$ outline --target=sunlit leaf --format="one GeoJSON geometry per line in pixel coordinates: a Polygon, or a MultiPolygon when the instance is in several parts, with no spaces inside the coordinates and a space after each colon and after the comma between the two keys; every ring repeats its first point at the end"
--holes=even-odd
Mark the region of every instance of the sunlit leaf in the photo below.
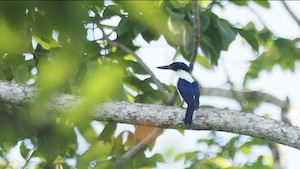
{"type": "Polygon", "coordinates": [[[44,49],[48,50],[54,48],[59,47],[59,46],[58,42],[51,38],[52,39],[46,40],[45,40],[39,37],[40,36],[33,35],[33,37],[37,43],[39,43],[44,49]]]}
{"type": "Polygon", "coordinates": [[[211,69],[211,65],[207,59],[208,58],[203,57],[205,56],[197,55],[196,61],[202,66],[208,69],[211,69]]]}
{"type": "Polygon", "coordinates": [[[270,8],[270,3],[266,0],[253,0],[255,3],[265,8],[270,8]]]}
{"type": "Polygon", "coordinates": [[[235,5],[242,6],[248,6],[248,1],[246,0],[228,0],[231,2],[235,4],[235,5]]]}

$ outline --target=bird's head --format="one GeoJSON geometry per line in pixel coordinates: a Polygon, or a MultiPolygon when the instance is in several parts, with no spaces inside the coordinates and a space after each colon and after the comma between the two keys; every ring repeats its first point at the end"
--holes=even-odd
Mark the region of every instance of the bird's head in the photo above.
{"type": "Polygon", "coordinates": [[[175,71],[179,70],[183,70],[187,72],[189,72],[189,68],[185,63],[179,62],[175,62],[169,65],[163,66],[156,67],[158,68],[161,69],[170,69],[175,71]]]}

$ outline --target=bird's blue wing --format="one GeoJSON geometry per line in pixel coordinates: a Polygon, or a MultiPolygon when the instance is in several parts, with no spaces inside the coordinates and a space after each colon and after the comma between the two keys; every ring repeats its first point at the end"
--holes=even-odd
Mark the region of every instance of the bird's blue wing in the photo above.
{"type": "Polygon", "coordinates": [[[193,92],[194,96],[194,104],[195,108],[198,108],[199,107],[199,103],[200,91],[198,83],[195,81],[192,83],[193,92]]]}
{"type": "Polygon", "coordinates": [[[185,80],[180,78],[177,85],[179,93],[184,100],[188,105],[193,105],[195,104],[194,99],[194,91],[193,87],[194,88],[192,84],[194,83],[189,83],[189,82],[185,80]]]}

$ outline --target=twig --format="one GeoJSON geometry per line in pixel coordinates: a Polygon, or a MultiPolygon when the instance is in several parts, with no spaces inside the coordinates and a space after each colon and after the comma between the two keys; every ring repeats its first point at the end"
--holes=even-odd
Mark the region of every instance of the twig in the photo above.
{"type": "Polygon", "coordinates": [[[279,99],[278,98],[266,93],[257,91],[245,91],[229,90],[217,88],[207,88],[203,87],[202,89],[201,87],[201,95],[210,96],[217,96],[221,97],[234,98],[233,93],[232,95],[233,91],[238,98],[242,98],[246,100],[258,100],[262,102],[265,102],[273,104],[278,106],[281,108],[285,107],[286,105],[286,101],[279,99]]]}
{"type": "Polygon", "coordinates": [[[254,14],[261,24],[265,27],[267,27],[264,21],[258,12],[259,11],[256,11],[253,7],[249,6],[248,5],[248,9],[254,14]]]}
{"type": "MultiPolygon", "coordinates": [[[[269,143],[268,145],[272,153],[274,163],[273,166],[274,169],[284,169],[285,164],[284,157],[282,157],[282,153],[283,154],[280,148],[281,148],[280,145],[279,145],[275,143],[269,143]]],[[[290,104],[288,96],[285,101],[285,105],[281,108],[281,120],[287,124],[290,124],[291,126],[291,119],[289,119],[289,114],[290,104]]]]}
{"type": "Polygon", "coordinates": [[[273,143],[269,143],[268,146],[270,149],[272,153],[273,161],[273,169],[284,169],[285,167],[282,157],[281,158],[282,152],[280,150],[279,144],[273,143]]]}
{"type": "Polygon", "coordinates": [[[116,159],[115,162],[116,168],[121,168],[119,167],[125,164],[126,164],[141,151],[148,147],[148,145],[155,141],[158,136],[163,132],[163,128],[154,128],[145,138],[136,145],[134,146],[128,151],[121,156],[116,159]]]}
{"type": "Polygon", "coordinates": [[[98,26],[103,33],[103,38],[110,44],[119,48],[125,52],[133,56],[142,67],[146,70],[148,74],[150,74],[152,81],[157,85],[158,89],[158,91],[162,94],[166,101],[168,99],[168,95],[166,91],[163,87],[163,86],[159,80],[158,80],[154,74],[142,60],[137,54],[126,46],[120,43],[109,39],[109,38],[105,33],[101,25],[99,23],[98,26]]]}
{"type": "MultiPolygon", "coordinates": [[[[273,166],[274,169],[284,169],[284,158],[282,156],[282,152],[279,145],[275,143],[269,143],[268,145],[272,153],[274,163],[273,166]]],[[[285,105],[281,108],[281,120],[287,124],[290,124],[291,126],[291,120],[288,115],[290,111],[289,112],[290,106],[289,98],[287,97],[285,101],[285,105]]]]}
{"type": "Polygon", "coordinates": [[[233,98],[234,99],[238,102],[241,108],[241,110],[244,110],[244,107],[242,103],[242,98],[239,97],[236,93],[233,88],[234,86],[234,84],[230,78],[229,75],[227,68],[224,61],[225,60],[221,60],[223,64],[222,64],[223,66],[222,67],[227,78],[227,83],[229,83],[231,87],[230,90],[232,94],[233,98]]]}
{"type": "Polygon", "coordinates": [[[284,7],[288,12],[291,17],[293,18],[300,28],[300,20],[299,19],[287,4],[284,0],[281,0],[282,3],[284,7]]]}
{"type": "Polygon", "coordinates": [[[192,55],[191,55],[189,68],[190,70],[190,72],[192,72],[195,61],[198,53],[198,49],[200,36],[200,18],[198,4],[197,0],[192,0],[192,9],[194,17],[194,36],[193,41],[194,39],[193,46],[192,55]]]}

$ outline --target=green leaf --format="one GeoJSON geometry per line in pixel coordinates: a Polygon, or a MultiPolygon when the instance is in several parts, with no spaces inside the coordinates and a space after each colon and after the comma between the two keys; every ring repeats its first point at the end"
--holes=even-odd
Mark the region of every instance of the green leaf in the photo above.
{"type": "Polygon", "coordinates": [[[189,2],[185,1],[171,0],[173,1],[168,1],[171,3],[172,7],[170,8],[177,8],[175,9],[181,8],[188,5],[186,4],[189,2]]]}
{"type": "Polygon", "coordinates": [[[155,154],[149,158],[146,158],[144,154],[144,152],[140,152],[133,160],[133,161],[135,168],[152,168],[156,167],[156,163],[159,162],[163,162],[164,160],[163,161],[163,156],[160,154],[155,154]]]}
{"type": "Polygon", "coordinates": [[[260,71],[264,70],[270,72],[272,69],[274,65],[278,64],[281,68],[282,70],[286,70],[295,71],[295,62],[300,59],[300,51],[296,44],[298,40],[290,40],[282,38],[278,38],[278,39],[272,41],[269,50],[266,51],[260,55],[257,59],[253,61],[248,71],[245,76],[244,83],[245,85],[248,80],[257,78],[260,71]]]}
{"type": "Polygon", "coordinates": [[[155,40],[156,40],[160,37],[159,34],[155,34],[152,32],[148,30],[144,31],[143,30],[142,34],[141,34],[145,41],[146,40],[149,44],[150,41],[155,40]]]}
{"type": "Polygon", "coordinates": [[[252,48],[253,50],[258,51],[258,48],[259,46],[257,38],[255,37],[253,31],[247,31],[243,29],[237,29],[238,33],[243,37],[252,48]]]}
{"type": "Polygon", "coordinates": [[[210,165],[205,163],[201,160],[198,160],[193,163],[191,165],[188,169],[205,169],[220,168],[217,166],[210,166],[210,165]]]}
{"type": "Polygon", "coordinates": [[[290,70],[294,72],[295,70],[295,61],[300,59],[300,52],[299,48],[296,47],[295,41],[290,41],[292,40],[282,38],[278,38],[278,39],[274,41],[274,45],[275,45],[277,49],[277,53],[281,54],[280,55],[278,61],[279,64],[283,70],[290,70]]]}
{"type": "Polygon", "coordinates": [[[242,153],[243,151],[243,153],[248,155],[251,154],[252,150],[251,152],[251,147],[247,146],[242,146],[240,149],[242,153]]]}
{"type": "Polygon", "coordinates": [[[213,65],[217,65],[221,50],[225,50],[228,48],[229,44],[235,37],[235,33],[233,32],[229,23],[224,21],[221,21],[218,16],[211,12],[205,10],[204,14],[210,17],[210,22],[209,26],[207,30],[201,34],[200,39],[200,47],[205,56],[210,59],[213,65]]]}
{"type": "Polygon", "coordinates": [[[198,152],[194,151],[196,152],[192,152],[182,153],[175,156],[175,161],[182,160],[180,159],[185,158],[185,161],[193,159],[196,159],[197,157],[198,152]]]}
{"type": "Polygon", "coordinates": [[[59,47],[59,44],[55,39],[51,38],[52,39],[47,39],[40,37],[36,35],[33,35],[33,37],[35,40],[37,42],[45,49],[47,50],[59,47]]]}
{"type": "Polygon", "coordinates": [[[145,31],[146,29],[147,31],[146,25],[145,27],[142,23],[138,22],[134,24],[133,27],[133,32],[135,36],[136,34],[136,36],[141,33],[145,31]]]}
{"type": "Polygon", "coordinates": [[[112,143],[113,137],[114,137],[114,133],[116,129],[117,125],[116,123],[107,123],[105,127],[101,133],[98,138],[100,138],[98,139],[104,141],[104,143],[108,143],[106,142],[112,143]]]}
{"type": "Polygon", "coordinates": [[[208,28],[210,24],[210,18],[206,15],[201,13],[200,16],[200,31],[201,33],[205,32],[208,28]]]}
{"type": "Polygon", "coordinates": [[[206,57],[210,59],[210,60],[213,65],[217,65],[219,56],[220,56],[220,48],[218,48],[214,47],[215,44],[214,43],[208,36],[204,35],[200,36],[200,46],[202,51],[206,57]]]}
{"type": "Polygon", "coordinates": [[[128,18],[124,17],[123,17],[120,22],[118,26],[116,32],[117,30],[118,35],[122,35],[126,33],[132,28],[132,24],[129,20],[128,18]]]}
{"type": "Polygon", "coordinates": [[[99,164],[98,162],[94,168],[95,169],[105,169],[114,168],[114,165],[112,164],[114,164],[112,160],[104,160],[106,161],[101,161],[99,164]]]}
{"type": "Polygon", "coordinates": [[[265,28],[259,32],[258,35],[258,39],[264,43],[264,44],[271,40],[272,40],[272,36],[273,36],[271,31],[269,29],[265,28]]]}
{"type": "Polygon", "coordinates": [[[248,1],[246,0],[228,0],[231,2],[235,4],[235,5],[242,6],[248,6],[248,1]]]}
{"type": "Polygon", "coordinates": [[[5,78],[5,80],[11,81],[14,77],[14,73],[13,68],[9,65],[3,65],[1,69],[3,74],[4,74],[5,78]]]}
{"type": "Polygon", "coordinates": [[[112,145],[112,152],[111,150],[112,154],[115,154],[113,155],[118,156],[122,155],[125,151],[123,146],[124,146],[122,142],[123,142],[123,137],[124,133],[126,133],[126,131],[124,132],[121,132],[117,137],[116,139],[115,137],[112,145]]]}
{"type": "Polygon", "coordinates": [[[5,76],[2,70],[0,68],[0,80],[5,80],[5,76]]]}
{"type": "Polygon", "coordinates": [[[29,70],[27,65],[23,64],[19,64],[16,69],[15,80],[21,83],[25,83],[30,79],[31,75],[30,71],[29,70]]]}
{"type": "Polygon", "coordinates": [[[120,17],[121,13],[121,10],[119,6],[115,5],[111,5],[107,6],[104,10],[103,15],[105,17],[110,17],[115,15],[119,15],[120,17]]]}
{"type": "Polygon", "coordinates": [[[25,146],[24,141],[23,141],[20,147],[20,152],[23,158],[26,159],[27,159],[27,157],[29,153],[30,149],[29,149],[25,146]]]}
{"type": "Polygon", "coordinates": [[[269,4],[268,0],[253,0],[255,3],[265,8],[270,8],[270,2],[269,4]]]}
{"type": "Polygon", "coordinates": [[[198,54],[196,58],[196,61],[202,66],[207,69],[211,69],[211,65],[207,59],[207,58],[198,54]]]}
{"type": "Polygon", "coordinates": [[[244,81],[244,85],[248,80],[257,78],[259,73],[262,69],[269,70],[273,67],[273,62],[269,56],[268,57],[268,53],[265,52],[258,56],[256,60],[252,61],[248,71],[245,76],[244,81]]]}
{"type": "Polygon", "coordinates": [[[172,9],[168,7],[167,6],[166,10],[170,15],[176,19],[184,19],[185,15],[185,13],[179,9],[173,9],[175,8],[172,9]]]}
{"type": "Polygon", "coordinates": [[[111,154],[111,148],[112,148],[111,144],[102,142],[103,141],[100,141],[92,145],[91,146],[83,155],[78,158],[78,162],[83,164],[87,164],[91,161],[95,160],[100,161],[106,161],[108,156],[111,154]]]}
{"type": "Polygon", "coordinates": [[[183,55],[186,57],[184,58],[188,57],[188,61],[192,53],[193,47],[194,32],[191,26],[190,25],[186,25],[185,28],[185,33],[182,35],[184,35],[183,40],[183,55]]]}
{"type": "Polygon", "coordinates": [[[222,48],[220,49],[224,50],[227,50],[232,41],[235,39],[236,34],[233,30],[231,26],[228,22],[224,20],[220,20],[220,22],[218,22],[218,29],[220,33],[221,37],[222,44],[222,48]]]}

